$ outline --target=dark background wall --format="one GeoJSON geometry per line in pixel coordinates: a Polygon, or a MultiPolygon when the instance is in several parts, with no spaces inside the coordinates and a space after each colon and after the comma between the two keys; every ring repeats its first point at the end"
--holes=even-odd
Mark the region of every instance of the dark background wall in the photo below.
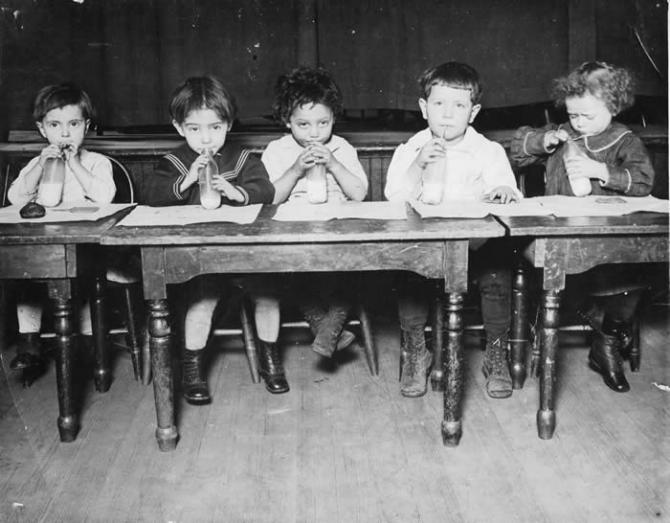
{"type": "Polygon", "coordinates": [[[0,130],[34,128],[30,116],[30,103],[39,86],[70,79],[87,89],[97,105],[102,128],[161,125],[168,122],[166,107],[173,87],[187,75],[211,73],[221,77],[239,99],[242,121],[252,124],[270,113],[273,85],[277,75],[298,64],[320,64],[330,69],[342,87],[348,111],[416,111],[416,78],[427,66],[448,60],[465,61],[479,69],[485,84],[484,104],[489,107],[519,106],[547,101],[551,80],[586,60],[598,59],[629,67],[639,79],[639,94],[650,97],[661,121],[667,121],[667,2],[660,0],[371,0],[86,0],[81,4],[68,0],[0,0],[0,7],[4,7],[0,43],[0,130]],[[18,30],[13,14],[20,10],[23,29],[18,30]],[[647,52],[661,72],[655,72],[647,52]]]}

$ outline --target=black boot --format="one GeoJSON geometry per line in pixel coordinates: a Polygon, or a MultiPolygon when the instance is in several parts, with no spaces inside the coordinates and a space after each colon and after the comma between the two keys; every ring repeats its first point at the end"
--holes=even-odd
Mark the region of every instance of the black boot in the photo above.
{"type": "Polygon", "coordinates": [[[613,325],[606,316],[603,321],[602,330],[595,331],[591,349],[588,360],[591,368],[601,374],[606,385],[611,389],[617,392],[627,392],[630,388],[623,371],[623,363],[621,355],[621,342],[616,332],[613,331],[613,325]]]}
{"type": "Polygon", "coordinates": [[[311,330],[315,336],[312,345],[312,350],[321,355],[330,358],[336,350],[341,350],[349,346],[355,339],[355,335],[349,331],[342,329],[348,314],[348,307],[339,305],[332,305],[328,311],[323,311],[320,307],[310,306],[303,307],[303,313],[309,324],[311,330]]]}
{"type": "Polygon", "coordinates": [[[427,388],[427,380],[432,362],[432,354],[426,347],[424,331],[422,326],[418,326],[410,329],[401,331],[401,353],[400,362],[401,366],[400,373],[400,391],[403,396],[408,397],[419,397],[425,395],[427,388]]]}
{"type": "Polygon", "coordinates": [[[259,340],[260,374],[264,380],[266,385],[266,389],[271,393],[276,394],[284,393],[289,391],[289,385],[286,379],[284,370],[278,350],[277,344],[259,340]]]}
{"type": "Polygon", "coordinates": [[[185,350],[183,352],[182,380],[183,388],[183,396],[189,404],[198,405],[207,404],[211,402],[211,397],[205,375],[204,366],[204,357],[205,349],[195,350],[185,350]]]}
{"type": "Polygon", "coordinates": [[[41,339],[39,333],[20,333],[16,351],[16,356],[10,361],[10,370],[21,371],[21,380],[24,387],[30,387],[32,383],[46,372],[47,368],[47,364],[46,359],[42,353],[41,339]]]}
{"type": "Polygon", "coordinates": [[[507,355],[508,335],[504,334],[499,336],[495,336],[487,335],[487,339],[482,371],[486,379],[486,390],[489,397],[498,399],[512,396],[513,387],[511,375],[509,369],[509,364],[507,355]]]}

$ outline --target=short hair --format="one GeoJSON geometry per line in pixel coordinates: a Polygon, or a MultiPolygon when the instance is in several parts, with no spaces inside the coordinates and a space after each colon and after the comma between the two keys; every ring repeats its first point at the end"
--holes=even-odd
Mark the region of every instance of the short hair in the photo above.
{"type": "Polygon", "coordinates": [[[34,122],[41,122],[49,111],[71,105],[75,105],[79,106],[85,119],[94,119],[95,113],[92,102],[86,92],[74,84],[69,82],[65,83],[44,86],[38,93],[33,103],[32,113],[34,122]]]}
{"type": "Polygon", "coordinates": [[[554,80],[552,94],[557,106],[564,106],[566,98],[583,96],[585,94],[589,94],[603,101],[611,114],[615,116],[625,109],[631,107],[634,102],[635,81],[628,69],[616,67],[604,62],[595,62],[586,62],[577,68],[568,75],[554,80]]]}
{"type": "Polygon", "coordinates": [[[273,115],[280,122],[287,123],[295,109],[306,104],[322,104],[329,108],[335,117],[339,116],[343,110],[342,94],[332,75],[326,69],[301,66],[278,78],[275,87],[275,100],[273,106],[273,115]]]}
{"type": "Polygon", "coordinates": [[[198,77],[189,77],[176,88],[173,92],[169,106],[169,112],[172,119],[180,124],[184,122],[189,113],[196,110],[209,109],[214,110],[223,121],[233,123],[237,113],[237,107],[234,98],[217,78],[210,76],[202,76],[198,77]]]}
{"type": "Polygon", "coordinates": [[[428,98],[433,86],[440,85],[469,90],[472,104],[474,105],[480,102],[483,90],[477,71],[472,67],[466,64],[457,62],[447,62],[437,66],[429,68],[422,73],[418,80],[420,92],[420,97],[424,99],[428,98]]]}

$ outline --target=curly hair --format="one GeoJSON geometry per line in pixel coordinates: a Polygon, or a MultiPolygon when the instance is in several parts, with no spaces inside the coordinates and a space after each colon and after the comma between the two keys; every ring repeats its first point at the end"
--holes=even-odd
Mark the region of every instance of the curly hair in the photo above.
{"type": "Polygon", "coordinates": [[[451,87],[469,90],[472,104],[478,104],[481,100],[483,89],[479,76],[476,70],[467,64],[456,62],[448,62],[429,68],[422,73],[418,80],[419,92],[420,97],[427,100],[430,95],[431,90],[434,85],[445,85],[451,87]]]}
{"type": "Polygon", "coordinates": [[[275,87],[275,100],[273,104],[273,116],[282,123],[288,123],[293,111],[297,108],[306,104],[322,104],[331,109],[335,118],[343,112],[342,94],[330,73],[324,69],[301,66],[278,78],[275,87]]]}
{"type": "Polygon", "coordinates": [[[566,98],[583,96],[589,94],[603,101],[613,117],[634,104],[635,81],[630,72],[624,68],[619,68],[604,62],[586,62],[566,76],[554,80],[552,94],[557,106],[564,106],[566,98]]]}
{"type": "Polygon", "coordinates": [[[95,119],[95,111],[92,103],[88,95],[85,91],[74,84],[69,82],[55,85],[49,85],[42,88],[38,93],[33,103],[32,113],[35,122],[41,122],[49,111],[62,108],[69,105],[76,105],[80,107],[82,115],[86,119],[95,119]]]}
{"type": "Polygon", "coordinates": [[[181,125],[191,112],[201,109],[210,109],[216,112],[223,121],[232,123],[236,117],[237,107],[234,98],[217,78],[211,76],[189,77],[174,90],[169,106],[170,117],[181,125]]]}

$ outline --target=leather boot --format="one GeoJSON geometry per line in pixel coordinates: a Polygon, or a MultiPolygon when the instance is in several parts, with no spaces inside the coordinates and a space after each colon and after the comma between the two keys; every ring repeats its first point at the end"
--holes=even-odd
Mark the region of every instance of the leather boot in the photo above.
{"type": "Polygon", "coordinates": [[[211,402],[211,397],[205,375],[204,364],[204,358],[205,348],[198,350],[188,350],[184,349],[183,354],[182,378],[183,392],[183,396],[189,404],[198,405],[207,404],[211,402]]]}
{"type": "Polygon", "coordinates": [[[284,393],[289,391],[289,385],[286,379],[285,374],[278,349],[277,344],[259,340],[260,375],[264,379],[266,388],[270,393],[277,394],[284,393]]]}
{"type": "Polygon", "coordinates": [[[354,341],[355,335],[349,331],[342,329],[348,314],[348,307],[337,305],[332,305],[329,310],[324,312],[317,307],[305,307],[303,310],[305,316],[315,337],[312,344],[312,350],[317,353],[325,357],[330,358],[336,350],[344,349],[354,341]]]}
{"type": "Polygon", "coordinates": [[[606,385],[611,389],[617,392],[627,392],[630,388],[623,371],[623,363],[620,350],[621,342],[615,333],[610,330],[607,319],[604,319],[602,330],[594,332],[592,347],[589,353],[588,361],[590,367],[601,375],[606,385]]]}
{"type": "Polygon", "coordinates": [[[512,380],[509,369],[509,364],[507,356],[508,334],[503,334],[499,336],[487,335],[486,348],[483,362],[482,371],[486,379],[486,390],[489,397],[497,399],[511,397],[513,388],[512,380]]]}
{"type": "Polygon", "coordinates": [[[47,363],[46,359],[42,353],[41,339],[39,333],[33,332],[31,333],[20,333],[17,344],[16,355],[10,362],[10,369],[21,373],[21,380],[24,387],[30,387],[33,382],[47,372],[47,363]]]}
{"type": "Polygon", "coordinates": [[[432,353],[426,349],[425,337],[423,327],[419,326],[406,330],[401,330],[401,358],[400,381],[400,391],[403,396],[408,397],[419,397],[425,395],[427,388],[427,380],[432,362],[432,353]]]}

